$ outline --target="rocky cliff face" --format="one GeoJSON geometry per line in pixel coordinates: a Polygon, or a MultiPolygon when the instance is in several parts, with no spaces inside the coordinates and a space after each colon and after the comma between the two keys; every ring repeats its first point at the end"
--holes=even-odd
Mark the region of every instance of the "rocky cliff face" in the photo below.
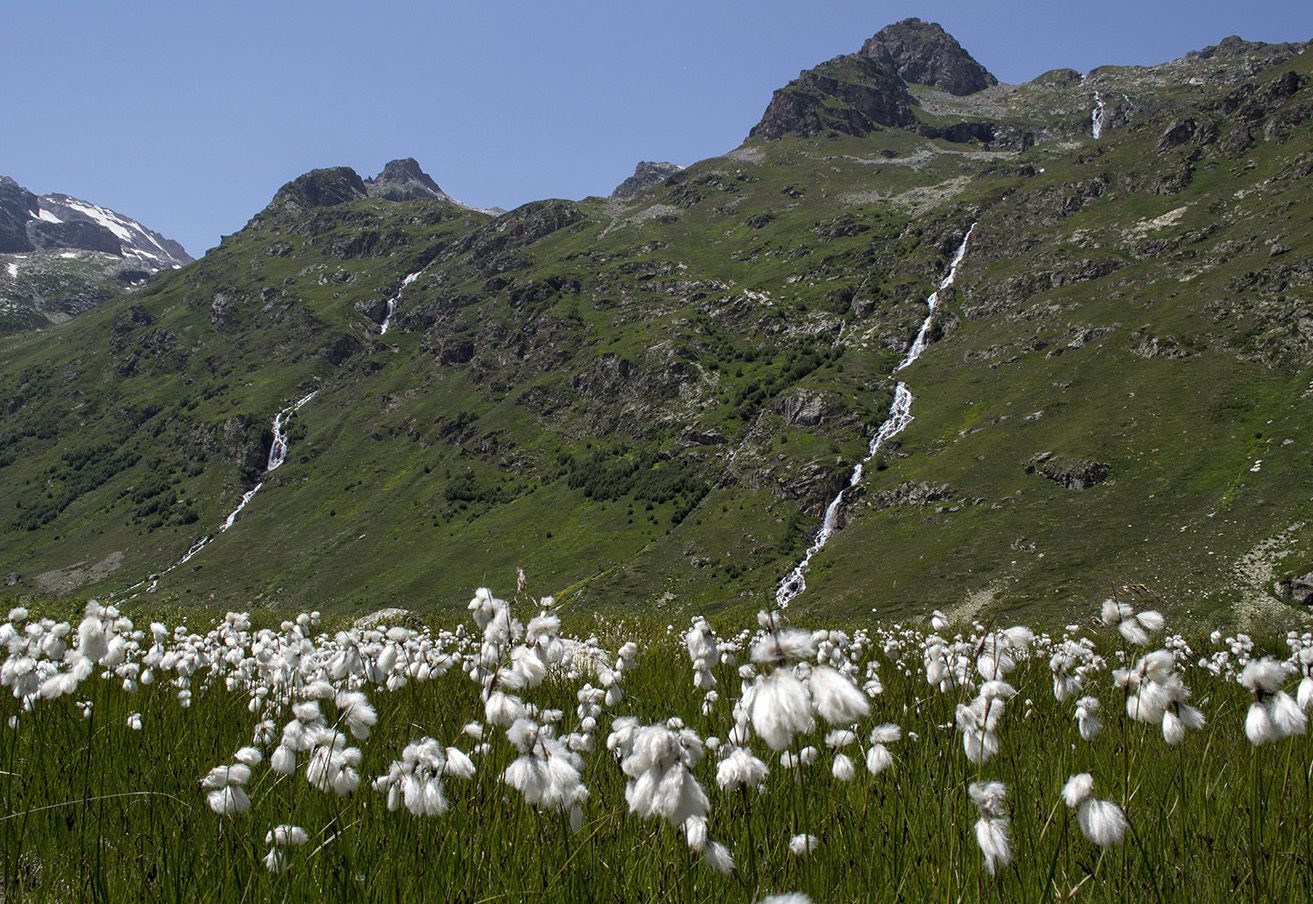
{"type": "Polygon", "coordinates": [[[428,174],[424,172],[414,157],[390,161],[376,178],[362,180],[369,196],[394,201],[404,201],[424,199],[446,201],[452,200],[428,174]]]}
{"type": "Polygon", "coordinates": [[[150,272],[180,266],[193,260],[181,245],[114,211],[62,194],[50,194],[39,197],[8,177],[0,177],[0,253],[25,253],[34,251],[67,249],[99,252],[132,260],[150,272]]]}
{"type": "MultiPolygon", "coordinates": [[[[777,140],[789,133],[804,137],[829,134],[863,135],[881,127],[906,128],[916,126],[918,102],[909,89],[909,84],[925,86],[959,96],[971,95],[999,82],[938,25],[911,18],[885,28],[866,41],[858,53],[837,57],[801,74],[798,79],[776,91],[760,122],[752,130],[749,137],[777,140]]],[[[925,135],[957,142],[994,140],[995,131],[991,125],[969,122],[966,128],[926,127],[925,135]]]]}
{"type": "Polygon", "coordinates": [[[158,271],[178,268],[193,260],[180,244],[115,211],[62,194],[36,195],[8,177],[0,177],[0,254],[9,256],[0,272],[0,331],[46,326],[87,310],[129,288],[136,286],[158,271]]]}
{"type": "Polygon", "coordinates": [[[916,104],[905,83],[898,75],[890,57],[878,54],[870,56],[850,55],[838,57],[804,72],[787,86],[776,91],[761,120],[750,132],[749,137],[777,140],[789,134],[805,137],[829,134],[863,135],[878,127],[909,127],[917,121],[913,108],[916,104]]]}
{"type": "Polygon", "coordinates": [[[886,27],[865,42],[859,54],[879,60],[891,59],[897,73],[905,82],[937,88],[957,96],[968,95],[997,84],[997,79],[978,62],[950,35],[938,23],[928,23],[916,18],[909,18],[886,27]]]}
{"type": "Polygon", "coordinates": [[[669,177],[681,171],[684,167],[668,162],[654,162],[644,161],[637,164],[634,174],[615,188],[610,196],[610,200],[626,200],[635,196],[647,188],[663,181],[669,177]]]}

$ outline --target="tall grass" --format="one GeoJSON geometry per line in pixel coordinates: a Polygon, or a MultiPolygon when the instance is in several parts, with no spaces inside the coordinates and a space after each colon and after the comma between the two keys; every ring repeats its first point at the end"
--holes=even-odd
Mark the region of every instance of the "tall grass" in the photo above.
{"type": "MultiPolygon", "coordinates": [[[[845,647],[861,675],[874,660],[883,686],[847,752],[859,768],[853,781],[837,780],[823,723],[789,747],[819,751],[813,764],[789,770],[755,738],[749,746],[772,767],[760,789],[719,790],[713,752],[692,770],[710,798],[708,835],[730,847],[736,868],[727,876],[709,869],[676,828],[632,815],[625,800],[626,778],[604,741],[612,719],[626,714],[648,725],[676,717],[703,737],[728,738],[740,682],[736,661],[713,665],[719,698],[706,713],[687,653],[673,632],[639,639],[638,665],[622,675],[623,698],[600,715],[597,750],[585,755],[582,779],[589,792],[580,831],[572,831],[567,813],[532,808],[500,778],[518,752],[489,725],[473,779],[446,778],[447,814],[429,819],[387,809],[384,794],[370,787],[408,743],[425,735],[471,752],[477,746],[462,728],[485,717],[478,684],[459,668],[395,689],[365,684],[379,721],[361,748],[360,788],[342,797],[310,787],[303,757],[292,775],[278,776],[263,763],[252,771],[249,812],[224,817],[211,811],[198,782],[251,740],[260,718],[276,718],[273,704],[253,715],[249,686],[227,687],[228,666],[216,663],[191,678],[192,703],[182,708],[168,674],[128,694],[120,677],[100,668],[72,693],[23,708],[10,696],[0,706],[0,900],[207,901],[754,901],[771,892],[802,891],[817,901],[1160,901],[1313,901],[1313,810],[1309,807],[1313,747],[1305,735],[1254,748],[1243,726],[1252,696],[1228,677],[1187,662],[1183,674],[1209,724],[1170,747],[1154,727],[1131,721],[1107,669],[1092,671],[1084,691],[1102,700],[1105,731],[1088,743],[1078,735],[1072,701],[1055,702],[1045,637],[1008,678],[1017,689],[998,728],[1001,752],[981,765],[966,760],[954,708],[973,696],[965,688],[943,692],[925,682],[920,634],[893,628],[856,635],[862,650],[845,647]],[[1059,794],[1070,775],[1092,773],[1096,796],[1119,804],[1131,823],[1123,844],[1102,850],[1085,840],[1059,794]],[[1007,785],[1013,861],[991,876],[984,870],[967,785],[986,778],[1007,785]],[[862,766],[870,728],[890,721],[902,727],[892,767],[872,777],[862,766]],[[287,850],[284,873],[266,869],[266,834],[279,823],[305,827],[310,842],[287,850]],[[804,832],[820,839],[812,854],[794,855],[789,839],[804,832]],[[140,713],[141,730],[128,727],[131,713],[140,713]]],[[[575,663],[523,695],[541,709],[561,709],[561,735],[577,726],[577,690],[597,675],[575,663]]],[[[1097,639],[1110,660],[1124,644],[1112,634],[1097,639]]],[[[472,655],[469,643],[447,634],[437,642],[472,655]]],[[[291,712],[276,711],[279,729],[291,712]]]]}

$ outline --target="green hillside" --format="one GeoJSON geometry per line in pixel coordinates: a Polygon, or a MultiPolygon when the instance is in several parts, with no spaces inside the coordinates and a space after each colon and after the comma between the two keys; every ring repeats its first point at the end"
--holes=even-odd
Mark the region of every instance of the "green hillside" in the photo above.
{"type": "MultiPolygon", "coordinates": [[[[1092,87],[1060,73],[959,98],[914,85],[918,123],[751,139],[730,154],[695,164],[629,200],[543,200],[495,217],[442,201],[366,198],[350,169],[317,170],[291,183],[244,229],[199,261],[58,326],[0,339],[0,568],[15,596],[115,594],[193,606],[349,609],[462,605],[471,588],[521,568],[581,608],[675,612],[759,606],[798,559],[888,411],[897,379],[914,393],[913,421],[845,497],[841,529],[814,559],[797,606],[820,614],[922,616],[935,607],[1063,622],[1125,583],[1145,583],[1179,619],[1257,624],[1308,616],[1276,582],[1313,572],[1313,182],[1313,54],[1258,49],[1135,71],[1097,71],[1089,78],[1126,99],[1097,141],[1089,132],[1092,87]],[[975,230],[919,360],[892,376],[926,315],[926,301],[972,223],[975,230]],[[218,528],[264,474],[277,412],[316,392],[288,421],[289,455],[226,532],[218,528]],[[186,563],[161,575],[204,536],[215,538],[186,563]],[[380,334],[390,297],[397,311],[380,334]]],[[[779,91],[771,109],[825,108],[817,122],[856,123],[822,79],[779,91]]],[[[824,65],[860,81],[862,71],[838,60],[824,65]]]]}

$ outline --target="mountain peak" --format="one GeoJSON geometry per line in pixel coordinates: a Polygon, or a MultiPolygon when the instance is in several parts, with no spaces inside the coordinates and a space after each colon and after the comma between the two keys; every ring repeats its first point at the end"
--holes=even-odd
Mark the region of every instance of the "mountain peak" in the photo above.
{"type": "Polygon", "coordinates": [[[664,162],[642,161],[636,165],[634,174],[618,185],[610,195],[610,200],[626,200],[637,195],[647,188],[660,182],[685,168],[677,164],[664,162]]]}
{"type": "Polygon", "coordinates": [[[276,193],[269,207],[299,214],[312,208],[332,206],[367,196],[366,187],[358,174],[350,167],[333,167],[312,170],[285,184],[276,193]]]}
{"type": "Polygon", "coordinates": [[[363,180],[369,196],[395,201],[427,199],[448,201],[452,200],[427,173],[425,173],[413,157],[390,161],[376,178],[363,180]]]}
{"type": "Polygon", "coordinates": [[[891,59],[899,76],[906,82],[940,89],[957,96],[965,96],[997,84],[997,79],[977,61],[949,34],[939,24],[925,22],[918,18],[912,17],[887,26],[864,43],[859,55],[881,61],[891,59]]]}

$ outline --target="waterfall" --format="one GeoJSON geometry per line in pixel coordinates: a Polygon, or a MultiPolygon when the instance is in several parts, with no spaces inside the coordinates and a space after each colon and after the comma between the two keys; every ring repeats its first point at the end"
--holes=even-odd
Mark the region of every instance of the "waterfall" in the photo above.
{"type": "MultiPolygon", "coordinates": [[[[813,556],[820,551],[839,528],[838,521],[845,493],[862,479],[865,463],[871,460],[891,439],[902,431],[913,419],[911,412],[912,395],[905,383],[900,381],[896,385],[894,398],[889,413],[870,442],[865,458],[854,467],[848,483],[828,505],[821,527],[812,543],[799,563],[781,580],[776,592],[776,605],[783,609],[806,588],[805,573],[813,556]]],[[[971,225],[951,261],[949,271],[937,288],[926,300],[928,311],[915,339],[902,361],[894,370],[895,375],[916,360],[928,345],[928,338],[941,292],[953,284],[975,225],[971,225]]]]}
{"type": "Polygon", "coordinates": [[[390,325],[390,321],[397,309],[398,304],[400,300],[402,291],[416,279],[422,271],[406,275],[396,293],[387,302],[385,316],[380,326],[380,335],[386,334],[390,325]]]}
{"type": "Polygon", "coordinates": [[[1100,139],[1105,127],[1106,117],[1106,106],[1099,93],[1096,90],[1094,93],[1095,107],[1091,115],[1092,137],[1095,139],[1100,139]]]}
{"type": "MultiPolygon", "coordinates": [[[[288,438],[286,432],[286,422],[288,417],[307,403],[317,394],[317,390],[308,394],[276,414],[272,426],[274,436],[265,470],[266,475],[276,469],[285,461],[288,450],[288,438]]],[[[213,541],[218,534],[213,534],[203,537],[191,546],[181,559],[169,568],[131,586],[126,590],[131,591],[150,581],[149,592],[154,590],[160,578],[187,562],[213,541]]],[[[237,506],[227,517],[217,532],[222,533],[233,527],[238,515],[251,501],[265,484],[263,480],[243,494],[237,506]]]]}

